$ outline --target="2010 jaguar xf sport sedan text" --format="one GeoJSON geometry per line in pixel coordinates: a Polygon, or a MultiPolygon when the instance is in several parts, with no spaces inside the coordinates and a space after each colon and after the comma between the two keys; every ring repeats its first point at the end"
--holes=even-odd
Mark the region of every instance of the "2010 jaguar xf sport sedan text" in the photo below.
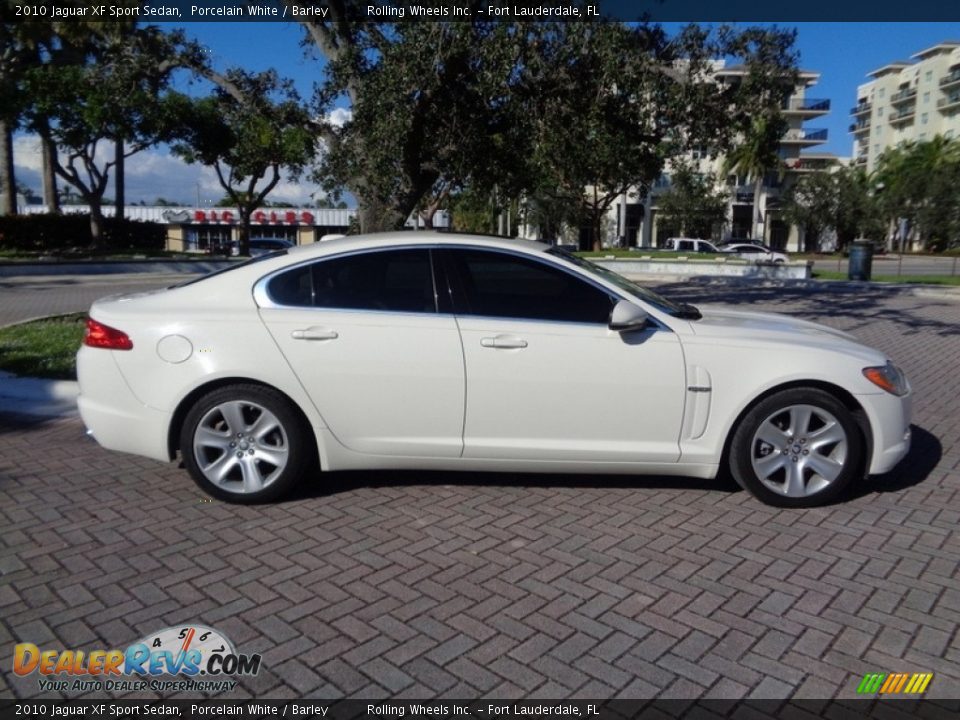
{"type": "Polygon", "coordinates": [[[786,506],[809,506],[833,500],[860,477],[888,471],[908,452],[911,388],[899,369],[883,354],[836,330],[784,316],[677,304],[584,259],[538,243],[451,234],[399,233],[346,238],[276,253],[164,290],[99,300],[91,309],[86,340],[77,357],[83,421],[102,446],[168,462],[179,454],[194,480],[212,496],[246,503],[276,498],[305,476],[340,469],[422,469],[650,474],[712,478],[726,471],[764,502],[786,506]]]}

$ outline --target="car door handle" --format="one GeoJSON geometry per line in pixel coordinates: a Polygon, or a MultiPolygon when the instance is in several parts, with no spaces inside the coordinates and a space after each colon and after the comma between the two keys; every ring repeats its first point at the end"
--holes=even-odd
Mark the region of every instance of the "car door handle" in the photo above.
{"type": "Polygon", "coordinates": [[[497,335],[499,336],[482,338],[480,342],[482,347],[502,349],[512,349],[527,348],[528,342],[515,336],[503,335],[497,335]]]}
{"type": "Polygon", "coordinates": [[[292,338],[302,340],[332,340],[338,338],[338,332],[327,328],[311,327],[312,328],[294,330],[291,334],[292,338]]]}

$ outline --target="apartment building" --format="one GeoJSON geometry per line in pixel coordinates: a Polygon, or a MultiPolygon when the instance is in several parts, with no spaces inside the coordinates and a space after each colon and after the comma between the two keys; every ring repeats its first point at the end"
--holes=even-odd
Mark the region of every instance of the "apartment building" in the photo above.
{"type": "Polygon", "coordinates": [[[853,161],[871,171],[875,168],[879,157],[886,148],[905,142],[929,140],[938,134],[949,138],[960,137],[960,41],[945,41],[913,55],[910,60],[892,62],[867,74],[873,80],[858,86],[856,104],[851,110],[852,122],[849,129],[853,136],[853,161]]]}
{"type": "MultiPolygon", "coordinates": [[[[798,250],[802,241],[801,231],[782,220],[780,209],[781,198],[790,185],[805,173],[827,169],[841,163],[841,159],[830,153],[817,152],[814,148],[827,142],[828,130],[816,126],[815,120],[829,113],[831,104],[829,99],[816,97],[812,90],[820,78],[819,72],[800,70],[798,82],[781,107],[789,126],[781,141],[779,155],[784,162],[785,172],[769,174],[763,181],[759,212],[763,242],[781,250],[798,250]]],[[[627,193],[612,207],[605,240],[611,245],[651,247],[660,247],[676,231],[658,217],[658,199],[670,188],[670,169],[669,164],[663,176],[645,198],[627,193]]],[[[690,154],[687,160],[692,161],[699,172],[713,175],[720,184],[726,185],[730,197],[724,238],[754,238],[754,184],[748,177],[724,174],[725,157],[712,157],[706,150],[690,154]]],[[[712,74],[718,83],[740,83],[748,71],[744,65],[727,65],[722,61],[716,61],[712,74]]]]}

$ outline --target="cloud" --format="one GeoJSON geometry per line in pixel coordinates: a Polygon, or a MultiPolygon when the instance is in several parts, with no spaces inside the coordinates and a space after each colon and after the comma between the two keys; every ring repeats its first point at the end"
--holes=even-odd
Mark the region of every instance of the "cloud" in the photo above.
{"type": "MultiPolygon", "coordinates": [[[[159,198],[192,206],[202,204],[217,202],[225,194],[212,168],[200,165],[189,165],[162,146],[138,153],[128,158],[125,167],[126,180],[125,185],[127,202],[152,204],[159,198]]],[[[17,181],[27,185],[40,195],[42,184],[40,143],[36,136],[22,134],[14,139],[15,167],[17,181]]],[[[292,182],[283,178],[267,198],[273,201],[284,202],[297,206],[313,204],[312,197],[322,197],[326,194],[316,185],[308,181],[292,182]]],[[[111,185],[106,194],[111,198],[115,192],[111,185]]],[[[65,187],[64,181],[58,178],[58,187],[65,187]]]]}

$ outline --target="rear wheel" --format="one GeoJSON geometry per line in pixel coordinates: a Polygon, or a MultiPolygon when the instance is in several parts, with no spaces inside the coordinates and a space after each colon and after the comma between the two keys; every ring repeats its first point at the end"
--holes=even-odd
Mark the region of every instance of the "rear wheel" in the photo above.
{"type": "Polygon", "coordinates": [[[736,482],[766,503],[782,507],[810,507],[827,503],[837,498],[849,488],[863,466],[863,442],[859,427],[850,411],[830,394],[816,388],[798,388],[780,392],[763,400],[748,412],[735,431],[730,447],[730,467],[736,482]]]}
{"type": "Polygon", "coordinates": [[[259,385],[239,384],[214,390],[200,398],[186,416],[180,436],[180,447],[184,462],[194,481],[207,493],[228,502],[251,503],[270,501],[288,492],[302,476],[308,464],[310,447],[304,424],[287,399],[274,390],[259,385]]]}

